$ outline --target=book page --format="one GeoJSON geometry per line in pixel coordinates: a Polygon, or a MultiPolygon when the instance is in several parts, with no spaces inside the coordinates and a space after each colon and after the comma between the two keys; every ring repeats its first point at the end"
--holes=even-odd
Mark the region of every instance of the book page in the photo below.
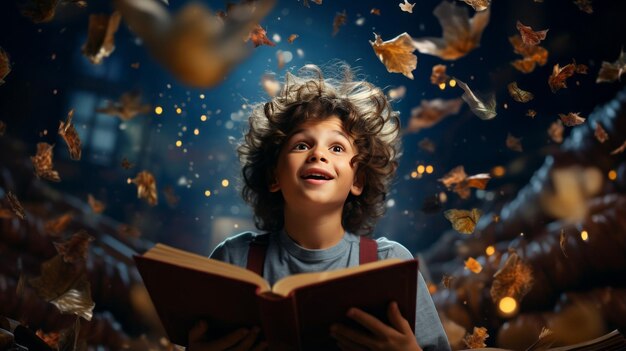
{"type": "Polygon", "coordinates": [[[283,296],[288,296],[290,292],[299,287],[343,277],[357,273],[376,269],[396,264],[405,261],[397,258],[392,258],[390,259],[382,260],[365,264],[358,266],[335,270],[322,272],[306,273],[295,274],[284,278],[275,283],[275,285],[271,288],[273,293],[283,296]]]}
{"type": "Polygon", "coordinates": [[[156,246],[144,253],[144,257],[153,259],[179,266],[201,271],[254,284],[260,288],[259,293],[271,290],[268,282],[256,273],[241,267],[178,249],[162,244],[156,244],[156,246]]]}

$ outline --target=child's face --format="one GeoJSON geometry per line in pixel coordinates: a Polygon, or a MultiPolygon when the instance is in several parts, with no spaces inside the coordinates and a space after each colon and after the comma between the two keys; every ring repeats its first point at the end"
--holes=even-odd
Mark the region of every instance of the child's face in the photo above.
{"type": "Polygon", "coordinates": [[[314,205],[320,206],[325,205],[343,208],[344,203],[350,193],[357,196],[361,194],[364,185],[356,179],[356,164],[353,168],[349,162],[355,155],[357,151],[352,138],[345,132],[341,120],[335,116],[331,116],[326,119],[306,122],[298,126],[282,147],[275,172],[275,183],[269,186],[271,191],[281,191],[288,207],[297,208],[314,205]]]}

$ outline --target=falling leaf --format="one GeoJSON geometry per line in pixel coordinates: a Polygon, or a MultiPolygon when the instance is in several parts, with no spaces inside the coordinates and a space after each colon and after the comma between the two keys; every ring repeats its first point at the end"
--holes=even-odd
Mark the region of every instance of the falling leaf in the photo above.
{"type": "Polygon", "coordinates": [[[518,30],[521,36],[523,43],[528,46],[534,46],[538,45],[541,41],[545,39],[548,31],[548,29],[539,31],[533,31],[531,27],[523,24],[518,20],[516,26],[517,30],[518,30]]]}
{"type": "Polygon", "coordinates": [[[423,150],[430,153],[434,153],[435,151],[435,144],[428,138],[424,138],[418,143],[418,147],[423,150]]]}
{"type": "Polygon", "coordinates": [[[416,68],[417,62],[417,56],[412,53],[416,49],[413,45],[412,40],[408,33],[405,32],[392,39],[384,42],[379,35],[375,33],[375,41],[370,41],[371,44],[375,53],[379,59],[385,66],[390,73],[401,73],[410,79],[413,79],[412,71],[416,68]]]}
{"type": "Polygon", "coordinates": [[[408,0],[404,0],[404,3],[400,3],[399,6],[401,10],[405,12],[412,13],[413,9],[414,5],[415,7],[415,3],[413,4],[409,3],[408,0]]]}
{"type": "Polygon", "coordinates": [[[528,73],[533,72],[537,64],[541,66],[547,64],[548,52],[545,48],[539,46],[528,46],[524,44],[520,35],[515,35],[510,37],[509,36],[509,41],[513,47],[515,53],[520,55],[524,58],[516,60],[511,63],[516,69],[523,73],[528,73]]]}
{"type": "Polygon", "coordinates": [[[611,155],[615,155],[623,153],[626,149],[626,141],[624,141],[621,145],[610,153],[611,155]]]}
{"type": "Polygon", "coordinates": [[[566,258],[568,257],[565,248],[566,240],[565,233],[564,229],[561,229],[560,237],[559,242],[561,250],[563,254],[566,258]]]}
{"type": "Polygon", "coordinates": [[[536,117],[537,113],[535,110],[531,109],[529,109],[526,114],[526,116],[530,117],[534,119],[536,117]]]}
{"type": "Polygon", "coordinates": [[[121,163],[122,168],[124,168],[126,170],[133,168],[135,164],[130,162],[127,158],[123,158],[122,162],[121,163]]]}
{"type": "Polygon", "coordinates": [[[101,213],[105,210],[106,206],[104,203],[96,199],[92,194],[88,194],[88,203],[90,206],[93,212],[98,214],[101,213]]]}
{"type": "Polygon", "coordinates": [[[51,21],[54,18],[57,6],[61,2],[66,2],[72,3],[72,1],[48,0],[27,0],[24,2],[20,3],[20,11],[22,15],[31,19],[33,23],[42,23],[51,21]]]}
{"type": "Polygon", "coordinates": [[[4,136],[4,135],[6,131],[6,123],[4,121],[0,120],[0,136],[4,136]]]}
{"type": "Polygon", "coordinates": [[[180,200],[180,199],[176,194],[173,187],[168,185],[163,189],[163,193],[165,197],[167,203],[171,208],[175,208],[178,204],[180,200]]]}
{"type": "Polygon", "coordinates": [[[466,55],[471,51],[479,46],[482,33],[489,21],[490,9],[476,13],[472,19],[469,19],[468,10],[466,7],[456,6],[453,2],[443,1],[432,11],[437,18],[443,31],[443,38],[428,37],[415,39],[414,44],[420,53],[437,56],[445,60],[455,60],[466,55]]]}
{"type": "Polygon", "coordinates": [[[461,198],[465,199],[470,196],[470,189],[471,187],[483,190],[485,189],[487,184],[491,177],[488,173],[484,173],[478,174],[468,177],[464,170],[464,166],[457,166],[438,180],[443,183],[446,188],[451,189],[457,193],[461,198]]]}
{"type": "Polygon", "coordinates": [[[5,50],[1,47],[0,48],[0,85],[4,84],[5,82],[4,80],[9,73],[11,72],[11,68],[10,61],[9,57],[5,50]]]}
{"type": "Polygon", "coordinates": [[[431,83],[435,85],[438,85],[443,84],[448,82],[449,78],[449,77],[446,73],[447,66],[440,64],[436,65],[432,67],[432,72],[430,78],[431,83]]]}
{"type": "Polygon", "coordinates": [[[52,162],[53,156],[53,151],[52,153],[53,146],[47,143],[43,142],[39,142],[37,145],[37,150],[36,155],[30,157],[37,177],[49,180],[55,182],[61,181],[58,171],[54,170],[52,162]]]}
{"type": "Polygon", "coordinates": [[[557,91],[562,88],[567,88],[566,79],[572,76],[576,73],[586,74],[586,65],[579,65],[574,62],[562,67],[560,67],[558,63],[553,66],[553,71],[548,80],[548,83],[553,93],[557,91]]]}
{"type": "MultiPolygon", "coordinates": [[[[306,7],[310,7],[309,3],[308,2],[309,0],[303,0],[303,5],[306,7]]],[[[320,5],[322,4],[323,0],[310,0],[317,4],[320,5]]]]}
{"type": "Polygon", "coordinates": [[[490,0],[460,0],[471,6],[474,10],[478,12],[486,10],[490,5],[490,0]]]}
{"type": "Polygon", "coordinates": [[[470,349],[483,348],[487,346],[485,342],[489,336],[487,333],[487,329],[483,327],[474,327],[472,335],[468,333],[464,338],[463,341],[467,347],[470,349]]]}
{"type": "Polygon", "coordinates": [[[602,143],[606,142],[609,138],[609,136],[605,129],[597,122],[596,121],[596,125],[594,133],[595,138],[601,143],[602,143]]]}
{"type": "Polygon", "coordinates": [[[512,82],[507,85],[508,91],[510,95],[514,100],[518,102],[525,103],[533,99],[534,95],[530,92],[521,89],[517,86],[517,82],[512,82]]]}
{"type": "Polygon", "coordinates": [[[69,151],[71,159],[76,160],[80,160],[81,156],[81,141],[77,132],[72,122],[73,114],[74,110],[70,110],[68,114],[66,122],[60,121],[60,125],[58,130],[58,134],[62,137],[68,146],[69,151]]]}
{"type": "Polygon", "coordinates": [[[49,301],[51,303],[56,306],[61,313],[74,314],[85,319],[85,320],[90,321],[93,315],[93,311],[95,304],[91,297],[90,283],[86,279],[86,275],[83,275],[71,288],[61,295],[56,298],[49,301]]]}
{"type": "Polygon", "coordinates": [[[154,177],[150,172],[146,171],[142,171],[137,174],[137,176],[130,181],[137,186],[137,197],[145,200],[151,206],[157,205],[158,201],[158,196],[157,192],[156,181],[154,177]]]}
{"type": "Polygon", "coordinates": [[[115,11],[110,16],[106,14],[91,14],[89,17],[89,24],[87,38],[87,42],[82,46],[81,53],[85,56],[94,64],[100,64],[104,58],[110,56],[115,49],[114,36],[119,26],[121,20],[121,16],[119,12],[115,11]]]}
{"type": "Polygon", "coordinates": [[[83,229],[82,229],[75,233],[74,233],[70,239],[62,243],[54,243],[55,249],[57,250],[58,254],[62,256],[64,262],[69,263],[77,263],[85,261],[88,253],[89,243],[95,239],[91,236],[83,229]]]}
{"type": "Polygon", "coordinates": [[[567,115],[563,114],[559,114],[560,119],[564,125],[570,127],[579,125],[585,122],[586,119],[580,116],[579,112],[573,113],[575,112],[569,112],[567,115]]]}
{"type": "Polygon", "coordinates": [[[548,130],[548,133],[550,137],[554,142],[559,143],[559,144],[563,142],[563,136],[564,128],[563,124],[561,120],[557,120],[551,124],[548,130]]]}
{"type": "Polygon", "coordinates": [[[107,106],[97,109],[96,112],[118,117],[123,121],[128,121],[134,118],[138,115],[149,113],[153,107],[149,104],[142,104],[141,99],[141,93],[137,91],[123,93],[118,102],[107,101],[107,106]]]}
{"type": "Polygon", "coordinates": [[[444,287],[449,289],[451,283],[454,278],[455,277],[445,274],[443,274],[442,280],[442,284],[444,287]]]}
{"type": "Polygon", "coordinates": [[[60,350],[58,346],[59,344],[60,332],[51,332],[45,333],[42,329],[38,329],[35,334],[54,350],[60,350]]]}
{"type": "Polygon", "coordinates": [[[523,150],[521,142],[521,138],[517,138],[515,137],[509,133],[507,136],[506,143],[507,148],[511,150],[519,152],[523,152],[523,150]]]}
{"type": "MultiPolygon", "coordinates": [[[[596,83],[607,82],[612,82],[620,79],[621,75],[626,72],[626,51],[622,50],[618,58],[615,62],[611,63],[606,61],[603,61],[596,80],[596,83]]],[[[1,79],[1,72],[0,77],[1,79]]]]}
{"type": "Polygon", "coordinates": [[[277,81],[275,76],[271,74],[264,74],[261,78],[261,85],[263,89],[269,96],[274,97],[278,94],[281,88],[281,84],[278,80],[277,81]]]}
{"type": "Polygon", "coordinates": [[[462,89],[466,92],[462,96],[462,98],[468,105],[473,113],[477,116],[483,120],[488,120],[493,118],[497,115],[496,110],[496,105],[495,94],[490,94],[484,99],[479,98],[478,96],[474,94],[467,84],[455,78],[454,78],[461,89],[462,89]]]}
{"type": "Polygon", "coordinates": [[[376,8],[372,8],[370,11],[370,15],[371,14],[380,16],[381,14],[381,13],[380,9],[376,8]]]}
{"type": "Polygon", "coordinates": [[[8,201],[10,209],[11,209],[16,216],[22,220],[26,219],[25,218],[25,212],[20,202],[15,194],[10,191],[6,192],[6,197],[8,201]]]}
{"type": "Polygon", "coordinates": [[[335,36],[339,31],[339,27],[345,25],[347,21],[347,15],[345,9],[344,11],[340,13],[336,13],[336,14],[333,21],[333,31],[332,36],[335,36]]]}
{"type": "Polygon", "coordinates": [[[266,30],[262,28],[258,23],[250,31],[249,35],[245,40],[246,42],[250,40],[253,42],[255,47],[261,46],[262,45],[275,46],[276,44],[270,40],[267,36],[266,30]]]}
{"type": "Polygon", "coordinates": [[[532,269],[521,260],[521,259],[514,251],[510,251],[509,256],[502,266],[493,276],[493,280],[490,292],[492,301],[497,304],[503,297],[511,297],[520,302],[524,296],[529,292],[533,284],[533,280],[532,269]]]}
{"type": "Polygon", "coordinates": [[[68,212],[54,219],[45,222],[44,227],[45,232],[52,236],[57,237],[61,236],[71,222],[73,218],[73,214],[70,212],[68,212]]]}
{"type": "Polygon", "coordinates": [[[593,12],[592,1],[590,0],[574,0],[574,4],[576,4],[580,10],[588,14],[592,14],[593,12]]]}
{"type": "Polygon", "coordinates": [[[464,210],[452,209],[444,211],[444,216],[452,223],[453,229],[460,233],[465,234],[472,234],[479,219],[482,214],[481,210],[474,208],[471,210],[464,210]]]}
{"type": "Polygon", "coordinates": [[[406,92],[406,87],[404,86],[398,86],[400,87],[390,89],[387,94],[390,100],[397,100],[401,99],[405,96],[406,92]]]}
{"type": "Polygon", "coordinates": [[[409,132],[416,133],[422,129],[429,128],[436,124],[446,117],[452,115],[458,114],[462,105],[462,100],[457,98],[448,100],[439,99],[429,100],[422,100],[421,105],[412,109],[410,119],[408,123],[407,130],[409,132]]]}
{"type": "Polygon", "coordinates": [[[209,88],[222,82],[224,78],[236,65],[247,57],[251,48],[242,39],[249,35],[250,31],[274,6],[275,0],[259,0],[252,3],[243,3],[231,7],[226,18],[221,18],[196,1],[188,3],[176,14],[172,16],[162,5],[155,1],[119,0],[114,2],[116,8],[121,14],[125,22],[157,61],[183,83],[194,87],[209,88]]]}
{"type": "Polygon", "coordinates": [[[478,261],[471,257],[470,257],[466,260],[465,261],[465,269],[467,269],[471,271],[476,274],[480,273],[481,272],[483,267],[482,266],[478,261]]]}
{"type": "Polygon", "coordinates": [[[298,34],[291,34],[288,38],[288,40],[287,38],[288,43],[292,44],[299,36],[298,34]]]}

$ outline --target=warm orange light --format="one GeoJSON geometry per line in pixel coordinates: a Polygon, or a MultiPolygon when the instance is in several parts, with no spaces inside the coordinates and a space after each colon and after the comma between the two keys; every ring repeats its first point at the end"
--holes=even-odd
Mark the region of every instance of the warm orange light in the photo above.
{"type": "Polygon", "coordinates": [[[514,298],[510,297],[504,297],[499,301],[498,306],[499,310],[503,313],[509,315],[507,314],[511,314],[517,310],[517,302],[514,298]]]}
{"type": "Polygon", "coordinates": [[[456,81],[453,79],[452,79],[447,83],[451,86],[449,87],[455,87],[456,85],[456,81]]]}
{"type": "Polygon", "coordinates": [[[417,172],[421,174],[424,173],[425,169],[425,166],[423,165],[419,165],[417,168],[417,172]]]}
{"type": "Polygon", "coordinates": [[[501,166],[494,166],[492,170],[492,175],[495,177],[501,177],[505,175],[506,171],[505,167],[501,166]]]}
{"type": "Polygon", "coordinates": [[[177,147],[181,147],[182,146],[182,142],[181,140],[177,140],[175,144],[176,144],[177,147]]]}
{"type": "Polygon", "coordinates": [[[494,254],[495,252],[495,247],[493,246],[488,246],[485,250],[485,251],[488,257],[489,256],[490,256],[494,254]]]}
{"type": "Polygon", "coordinates": [[[440,90],[444,90],[446,87],[446,83],[440,83],[438,86],[440,90]]]}
{"type": "Polygon", "coordinates": [[[614,170],[610,170],[608,174],[608,178],[613,181],[614,180],[616,180],[617,176],[617,172],[614,170]]]}
{"type": "Polygon", "coordinates": [[[582,240],[584,241],[588,241],[589,239],[589,235],[587,231],[586,230],[582,230],[584,231],[581,231],[580,235],[582,240]]]}
{"type": "Polygon", "coordinates": [[[199,135],[199,130],[200,129],[196,128],[194,130],[194,135],[199,135]]]}
{"type": "Polygon", "coordinates": [[[229,184],[229,180],[227,179],[223,179],[221,183],[222,186],[224,187],[228,187],[229,184]]]}
{"type": "Polygon", "coordinates": [[[426,166],[426,170],[425,168],[426,173],[430,174],[433,173],[434,169],[432,165],[430,165],[426,166]]]}
{"type": "Polygon", "coordinates": [[[209,190],[205,190],[204,195],[207,197],[211,196],[211,191],[209,190]]]}
{"type": "Polygon", "coordinates": [[[416,171],[412,171],[414,172],[411,172],[411,178],[416,178],[418,177],[418,173],[416,171]]]}
{"type": "Polygon", "coordinates": [[[154,112],[158,115],[161,115],[163,111],[163,108],[160,106],[156,106],[154,111],[156,111],[154,112]]]}
{"type": "Polygon", "coordinates": [[[200,116],[200,120],[204,122],[205,121],[207,120],[207,116],[203,114],[203,115],[200,116]]]}
{"type": "Polygon", "coordinates": [[[176,108],[176,113],[179,114],[183,113],[182,112],[182,109],[179,107],[176,108]]]}

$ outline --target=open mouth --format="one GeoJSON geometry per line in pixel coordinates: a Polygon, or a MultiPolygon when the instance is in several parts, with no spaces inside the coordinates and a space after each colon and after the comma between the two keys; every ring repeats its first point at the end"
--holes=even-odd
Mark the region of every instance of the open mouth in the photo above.
{"type": "Polygon", "coordinates": [[[301,177],[304,179],[321,180],[329,180],[333,179],[333,178],[323,174],[318,174],[312,173],[314,174],[309,174],[301,177]]]}

